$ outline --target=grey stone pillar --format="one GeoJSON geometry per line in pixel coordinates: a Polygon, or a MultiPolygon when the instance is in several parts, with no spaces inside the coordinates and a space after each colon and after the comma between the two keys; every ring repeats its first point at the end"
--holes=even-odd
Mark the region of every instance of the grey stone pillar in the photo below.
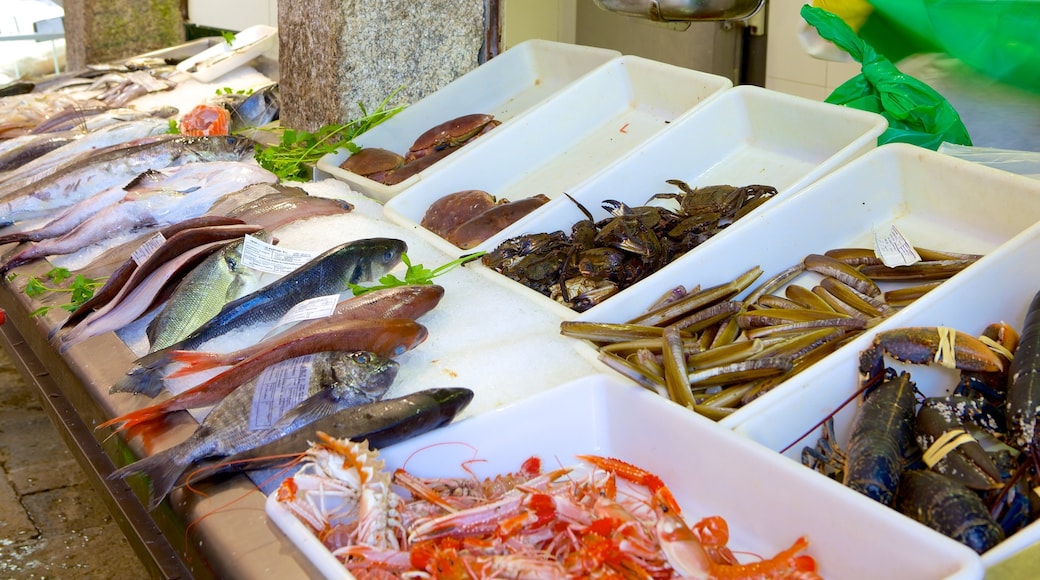
{"type": "Polygon", "coordinates": [[[69,70],[76,70],[90,64],[115,61],[145,52],[179,44],[185,41],[184,19],[181,10],[181,0],[64,0],[66,49],[69,70]]]}
{"type": "MultiPolygon", "coordinates": [[[[401,86],[390,105],[414,103],[477,66],[484,35],[485,0],[427,0],[418,2],[394,0],[283,0],[278,3],[279,53],[279,79],[282,102],[281,119],[285,126],[312,131],[325,124],[340,123],[359,116],[361,102],[369,112],[401,86]]],[[[431,120],[432,126],[441,120],[431,120]]]]}

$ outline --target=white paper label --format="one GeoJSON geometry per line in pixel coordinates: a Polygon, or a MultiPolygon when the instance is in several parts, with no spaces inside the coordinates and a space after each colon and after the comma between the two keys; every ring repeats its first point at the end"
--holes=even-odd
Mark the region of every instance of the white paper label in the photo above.
{"type": "Polygon", "coordinates": [[[282,275],[289,273],[319,254],[313,252],[284,249],[265,242],[253,236],[245,236],[242,253],[242,263],[246,266],[264,272],[282,275]]]}
{"type": "Polygon", "coordinates": [[[309,320],[313,320],[327,317],[333,314],[339,301],[340,294],[330,294],[332,295],[321,296],[302,301],[291,308],[271,329],[264,338],[266,338],[274,334],[284,325],[309,320]]]}
{"type": "Polygon", "coordinates": [[[908,239],[893,224],[887,232],[874,229],[874,247],[875,253],[887,267],[892,267],[910,265],[922,260],[908,239]]]}
{"type": "Polygon", "coordinates": [[[157,250],[165,243],[166,239],[161,232],[156,234],[141,244],[130,256],[138,266],[139,266],[151,256],[157,250]]]}
{"type": "Polygon", "coordinates": [[[265,368],[258,377],[249,419],[249,430],[270,429],[284,413],[306,399],[311,376],[312,362],[315,355],[312,354],[285,360],[265,368]]]}

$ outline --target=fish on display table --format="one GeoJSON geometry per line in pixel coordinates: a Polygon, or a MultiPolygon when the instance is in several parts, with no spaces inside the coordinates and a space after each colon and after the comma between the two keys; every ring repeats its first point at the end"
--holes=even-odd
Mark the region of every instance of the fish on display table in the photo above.
{"type": "Polygon", "coordinates": [[[243,449],[220,460],[207,461],[185,482],[194,484],[203,478],[219,474],[261,469],[284,464],[288,455],[304,453],[315,439],[315,432],[324,432],[338,438],[356,441],[367,440],[372,448],[383,448],[447,425],[473,400],[474,392],[465,388],[431,388],[402,396],[349,407],[305,425],[306,429],[299,428],[261,445],[254,446],[254,441],[265,439],[263,434],[251,435],[239,446],[243,449]]]}
{"type": "MultiPolygon", "coordinates": [[[[127,192],[122,200],[115,204],[102,208],[66,233],[57,237],[42,240],[8,257],[0,267],[0,273],[42,257],[72,253],[97,242],[109,239],[119,234],[144,228],[156,229],[187,219],[203,215],[220,196],[254,183],[275,183],[278,177],[252,161],[214,161],[169,168],[170,174],[176,176],[172,183],[127,192]]],[[[110,197],[102,192],[102,201],[110,197]]]]}
{"type": "Polygon", "coordinates": [[[142,393],[154,397],[162,391],[164,368],[168,363],[168,352],[174,350],[192,350],[206,342],[230,332],[257,324],[271,323],[277,320],[298,303],[310,298],[344,292],[353,284],[378,278],[399,264],[407,247],[404,241],[387,238],[368,238],[338,245],[309,261],[267,286],[225,305],[218,314],[204,323],[182,340],[164,349],[153,351],[137,360],[127,374],[111,387],[110,392],[142,393]]]}
{"type": "Polygon", "coordinates": [[[183,137],[163,135],[149,138],[140,143],[107,149],[71,165],[36,182],[18,189],[0,198],[0,223],[9,224],[47,214],[56,209],[67,207],[109,187],[126,184],[145,171],[202,161],[238,161],[250,158],[253,154],[253,141],[236,137],[183,137]]]}
{"type": "Polygon", "coordinates": [[[214,407],[203,422],[187,440],[173,447],[116,470],[110,477],[114,479],[141,473],[149,474],[151,488],[149,509],[154,509],[170,491],[187,468],[198,459],[230,455],[250,448],[266,443],[344,408],[377,400],[385,394],[396,377],[398,365],[395,361],[365,351],[329,351],[296,360],[307,367],[307,398],[284,414],[271,428],[255,431],[250,431],[250,416],[259,379],[253,380],[235,390],[214,407]]]}

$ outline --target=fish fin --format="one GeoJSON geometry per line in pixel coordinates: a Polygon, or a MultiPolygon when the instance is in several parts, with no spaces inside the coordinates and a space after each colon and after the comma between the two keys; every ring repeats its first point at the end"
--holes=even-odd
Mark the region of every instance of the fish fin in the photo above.
{"type": "Polygon", "coordinates": [[[149,479],[148,489],[149,493],[147,507],[149,511],[154,510],[172,490],[176,485],[187,467],[187,463],[182,459],[177,447],[141,459],[117,470],[108,476],[112,479],[124,478],[138,474],[146,474],[149,479]]]}
{"type": "Polygon", "coordinates": [[[166,414],[177,409],[170,409],[169,399],[166,401],[127,413],[104,422],[98,425],[95,429],[100,429],[108,427],[115,427],[117,432],[137,428],[144,424],[159,420],[164,418],[166,414]]]}
{"type": "Polygon", "coordinates": [[[224,364],[219,361],[219,354],[207,352],[202,352],[187,350],[177,350],[168,352],[169,358],[169,362],[179,362],[185,366],[165,376],[168,379],[173,379],[216,367],[224,364]]]}
{"type": "Polygon", "coordinates": [[[303,426],[343,409],[342,405],[332,393],[330,389],[325,389],[305,399],[284,413],[270,429],[282,428],[300,423],[294,427],[303,426]]]}

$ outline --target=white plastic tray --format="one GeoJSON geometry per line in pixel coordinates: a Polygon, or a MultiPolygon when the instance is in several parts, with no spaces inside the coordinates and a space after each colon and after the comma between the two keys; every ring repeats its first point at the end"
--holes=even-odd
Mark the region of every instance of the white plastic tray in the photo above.
{"type": "MultiPolygon", "coordinates": [[[[872,501],[826,478],[821,478],[763,448],[726,431],[645,390],[604,375],[593,375],[561,386],[497,411],[470,418],[382,451],[387,471],[407,464],[408,470],[421,476],[468,477],[461,464],[475,457],[484,460],[467,464],[478,478],[516,470],[529,456],[538,455],[546,466],[576,464],[575,454],[594,454],[619,458],[658,474],[682,505],[684,518],[691,523],[715,514],[728,520],[732,549],[770,555],[788,547],[800,534],[809,536],[809,554],[816,558],[822,578],[860,578],[867,569],[877,578],[982,578],[982,563],[974,552],[888,510],[879,510],[872,501]],[[672,452],[661,452],[665,443],[672,452]],[[697,444],[675,445],[683,441],[697,444]]],[[[328,578],[350,577],[328,550],[313,541],[313,534],[278,504],[272,494],[267,501],[267,512],[274,522],[328,578]]]]}
{"type": "Polygon", "coordinates": [[[261,25],[255,25],[238,32],[230,45],[225,42],[221,42],[183,61],[176,66],[177,70],[188,74],[200,82],[210,82],[247,63],[275,46],[277,42],[277,29],[269,26],[261,25]],[[233,52],[235,53],[208,66],[201,66],[193,72],[191,68],[212,58],[233,52]]]}
{"type": "MultiPolygon", "coordinates": [[[[694,109],[638,150],[567,192],[598,219],[609,216],[600,203],[608,198],[633,206],[670,202],[649,200],[655,193],[679,191],[665,180],[681,179],[693,187],[726,183],[734,185],[762,184],[776,187],[779,193],[758,209],[715,237],[730,236],[752,217],[768,212],[796,192],[853,159],[876,148],[876,139],[888,125],[882,116],[750,86],[738,86],[694,109]]],[[[568,198],[560,197],[490,239],[476,249],[491,251],[505,239],[526,233],[568,231],[585,216],[568,198]]],[[[674,273],[683,269],[676,267],[668,274],[652,276],[660,282],[647,280],[578,316],[582,319],[615,322],[635,316],[661,295],[653,293],[657,287],[664,293],[664,283],[676,284],[674,273]]],[[[508,279],[487,269],[491,277],[508,279]]]]}
{"type": "MultiPolygon", "coordinates": [[[[491,132],[500,130],[513,119],[539,104],[570,83],[610,60],[620,56],[618,51],[534,39],[520,43],[419,101],[357,138],[354,143],[362,147],[380,147],[404,155],[418,136],[435,125],[462,115],[473,113],[491,114],[504,124],[491,132]]],[[[341,169],[340,165],[350,154],[344,149],[321,158],[316,166],[321,177],[330,176],[348,183],[355,190],[384,202],[443,166],[445,159],[396,185],[388,186],[341,169]]]]}
{"type": "MultiPolygon", "coordinates": [[[[787,449],[784,455],[799,463],[802,448],[815,445],[821,431],[813,427],[837,409],[857,391],[857,354],[871,343],[876,332],[908,326],[946,326],[978,336],[989,323],[1005,321],[1021,333],[1026,310],[1040,286],[1040,268],[1036,268],[1036,256],[1040,254],[1040,226],[1034,226],[1011,240],[966,272],[934,290],[897,316],[878,326],[875,331],[862,336],[837,353],[789,381],[786,395],[773,398],[768,405],[755,406],[755,413],[746,414],[732,426],[736,432],[777,451],[787,449]]],[[[937,366],[904,365],[886,357],[886,364],[901,370],[907,370],[924,396],[942,396],[950,392],[956,380],[956,373],[937,366]]],[[[1040,522],[1034,522],[983,555],[983,563],[989,567],[1040,540],[1040,522]]],[[[834,428],[840,445],[846,446],[856,405],[852,402],[834,416],[834,428]]],[[[951,230],[956,231],[957,225],[951,223],[951,230]]]]}
{"type": "Polygon", "coordinates": [[[544,104],[508,126],[498,128],[469,150],[460,151],[450,165],[387,202],[386,215],[393,222],[418,228],[429,235],[430,242],[449,252],[461,253],[459,248],[419,225],[429,206],[446,194],[469,189],[483,189],[498,198],[517,200],[539,194],[557,198],[600,170],[611,166],[657,136],[671,131],[670,125],[676,118],[710,102],[733,85],[727,78],[632,56],[624,56],[600,67],[560,92],[544,104]]]}

